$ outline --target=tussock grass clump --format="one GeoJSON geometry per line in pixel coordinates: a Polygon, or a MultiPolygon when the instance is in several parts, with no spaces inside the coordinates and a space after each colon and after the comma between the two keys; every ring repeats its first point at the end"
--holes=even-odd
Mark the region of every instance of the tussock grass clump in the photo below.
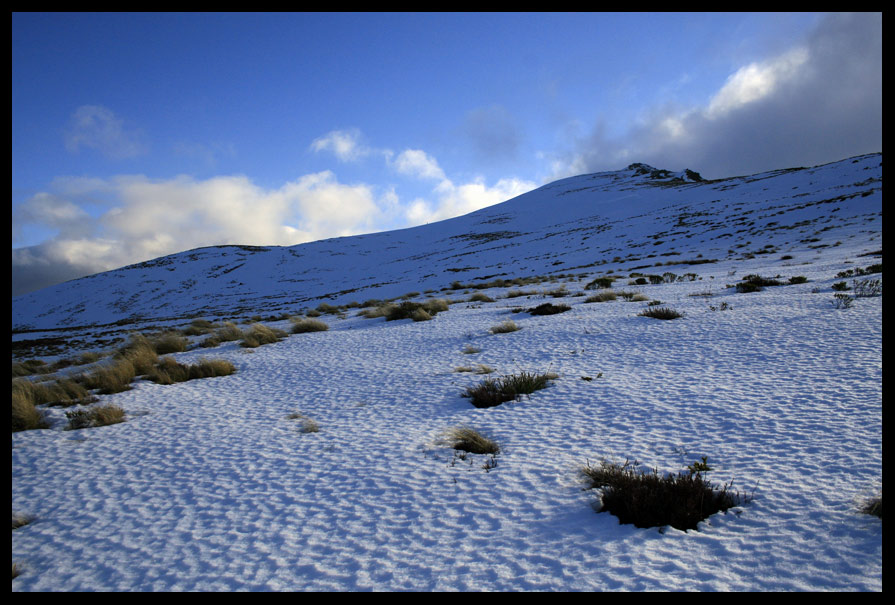
{"type": "Polygon", "coordinates": [[[320,320],[308,319],[301,319],[303,320],[294,321],[291,330],[292,334],[308,333],[311,332],[327,331],[329,328],[328,324],[320,320]]]}
{"type": "Polygon", "coordinates": [[[871,498],[864,502],[861,508],[861,513],[869,514],[877,517],[881,520],[882,516],[882,496],[881,495],[871,498]]]}
{"type": "Polygon", "coordinates": [[[316,433],[320,431],[320,426],[316,421],[299,412],[295,412],[286,417],[291,420],[299,420],[299,432],[304,433],[316,433]]]}
{"type": "Polygon", "coordinates": [[[316,307],[316,311],[320,314],[329,314],[336,315],[343,311],[343,307],[336,306],[323,302],[316,307]]]}
{"type": "Polygon", "coordinates": [[[675,310],[668,307],[654,306],[649,306],[648,308],[638,313],[638,316],[642,316],[665,320],[671,320],[683,317],[683,314],[675,310]]]}
{"type": "Polygon", "coordinates": [[[32,400],[25,392],[16,390],[14,385],[12,394],[11,415],[11,431],[14,432],[49,428],[40,411],[36,407],[32,400]]]}
{"type": "Polygon", "coordinates": [[[747,502],[749,498],[731,490],[730,483],[717,490],[704,475],[710,470],[704,457],[702,463],[697,462],[690,466],[688,471],[675,474],[660,475],[658,470],[637,471],[637,462],[620,464],[603,461],[597,466],[587,465],[581,470],[588,484],[588,489],[599,489],[602,493],[601,504],[598,512],[608,512],[616,516],[621,524],[632,524],[640,528],[671,526],[682,531],[697,529],[699,522],[716,513],[747,502]]]}
{"type": "Polygon", "coordinates": [[[507,320],[497,325],[490,328],[490,332],[493,334],[498,334],[509,333],[517,331],[521,329],[513,320],[507,320]]]}
{"type": "Polygon", "coordinates": [[[736,285],[737,292],[746,293],[760,291],[765,287],[780,286],[784,284],[775,278],[766,278],[756,274],[751,274],[744,277],[742,281],[736,285]]]}
{"type": "Polygon", "coordinates": [[[166,332],[159,335],[152,340],[152,344],[157,354],[162,355],[186,351],[190,341],[184,336],[177,332],[166,332]]]}
{"type": "Polygon", "coordinates": [[[215,347],[224,342],[230,342],[242,340],[244,337],[244,331],[232,322],[225,322],[222,326],[218,328],[204,340],[199,345],[204,348],[210,348],[215,347]]]}
{"type": "Polygon", "coordinates": [[[478,408],[486,408],[493,407],[509,401],[519,400],[523,395],[527,395],[547,387],[549,380],[556,379],[556,375],[551,373],[539,374],[523,372],[519,374],[509,375],[495,379],[488,379],[475,386],[466,388],[462,396],[470,399],[472,404],[478,408]]]}
{"type": "Polygon", "coordinates": [[[474,354],[479,353],[483,350],[470,344],[466,344],[461,352],[461,353],[466,354],[474,354]]]}
{"type": "MultiPolygon", "coordinates": [[[[139,373],[132,359],[120,358],[111,363],[97,368],[82,378],[85,388],[98,390],[100,394],[111,394],[131,390],[131,383],[139,373]]],[[[136,361],[140,364],[141,375],[152,371],[154,364],[147,367],[143,370],[143,357],[137,357],[136,361]]],[[[152,354],[154,362],[158,359],[153,349],[152,354]]]]}
{"type": "Polygon", "coordinates": [[[215,324],[209,320],[201,319],[195,319],[190,324],[190,325],[182,330],[183,335],[188,336],[200,336],[214,331],[215,324]]]}
{"type": "Polygon", "coordinates": [[[131,364],[134,376],[146,374],[154,366],[158,359],[158,354],[154,343],[140,333],[136,333],[131,335],[128,343],[119,349],[114,356],[113,366],[120,362],[127,362],[131,364]]]}
{"type": "Polygon", "coordinates": [[[448,302],[443,299],[432,299],[422,303],[418,303],[410,301],[404,301],[397,305],[392,305],[386,310],[385,315],[387,321],[392,321],[411,318],[414,321],[426,321],[431,319],[440,312],[448,310],[449,306],[448,302]]]}
{"type": "Polygon", "coordinates": [[[83,384],[71,379],[60,379],[53,381],[45,381],[39,382],[27,379],[21,378],[12,380],[12,391],[13,401],[19,401],[28,402],[33,405],[47,405],[65,407],[81,404],[92,403],[95,399],[83,384]]]}
{"type": "Polygon", "coordinates": [[[263,345],[275,343],[288,335],[281,330],[269,327],[260,323],[256,323],[251,325],[247,332],[243,332],[241,346],[245,348],[255,348],[263,345]]]}
{"type": "Polygon", "coordinates": [[[147,379],[158,384],[167,385],[198,379],[230,375],[236,372],[235,366],[230,361],[218,359],[214,360],[202,359],[197,363],[189,365],[179,363],[173,357],[164,357],[158,363],[147,375],[147,379]]]}
{"type": "Polygon", "coordinates": [[[473,428],[462,426],[447,429],[439,442],[447,445],[453,449],[475,454],[499,454],[500,448],[496,442],[484,436],[473,428]]]}
{"type": "Polygon", "coordinates": [[[590,290],[599,288],[602,289],[606,289],[611,288],[615,278],[609,277],[598,277],[585,285],[585,290],[590,290]]]}
{"type": "Polygon", "coordinates": [[[882,283],[880,279],[866,279],[864,280],[853,280],[853,291],[856,298],[872,297],[881,296],[882,294],[882,283]]]}
{"type": "Polygon", "coordinates": [[[34,518],[30,515],[14,513],[13,511],[11,515],[12,519],[12,530],[14,530],[24,526],[32,522],[34,518]]]}
{"type": "Polygon", "coordinates": [[[438,313],[449,309],[449,301],[442,299],[431,299],[421,303],[406,300],[398,304],[392,303],[381,304],[375,307],[363,308],[359,315],[371,319],[381,317],[385,317],[387,321],[395,321],[405,319],[411,319],[418,322],[431,320],[438,313]]]}
{"type": "Polygon", "coordinates": [[[477,302],[488,303],[495,302],[495,300],[489,296],[480,292],[472,294],[468,300],[468,302],[477,302]]]}
{"type": "Polygon", "coordinates": [[[105,426],[124,422],[125,418],[125,413],[123,409],[118,406],[110,404],[91,408],[72,411],[65,414],[69,419],[69,423],[65,430],[75,430],[105,426]]]}
{"type": "Polygon", "coordinates": [[[564,304],[555,305],[551,303],[544,303],[533,308],[527,309],[526,312],[531,315],[538,316],[558,314],[571,310],[571,306],[564,304]]]}
{"type": "Polygon", "coordinates": [[[585,303],[599,303],[617,300],[618,296],[614,291],[608,289],[606,290],[602,290],[593,295],[590,296],[585,299],[585,303]]]}
{"type": "Polygon", "coordinates": [[[621,290],[616,292],[617,296],[629,302],[636,301],[645,301],[649,299],[642,292],[627,290],[621,290]]]}
{"type": "Polygon", "coordinates": [[[32,359],[19,362],[12,362],[12,378],[47,373],[49,370],[49,366],[43,360],[37,359],[32,359]]]}
{"type": "Polygon", "coordinates": [[[479,363],[477,366],[462,366],[455,368],[455,372],[466,372],[480,374],[489,374],[494,372],[494,369],[487,365],[479,363]]]}
{"type": "Polygon", "coordinates": [[[505,294],[505,298],[516,298],[526,296],[533,296],[539,294],[534,291],[528,291],[515,289],[509,291],[505,294]]]}

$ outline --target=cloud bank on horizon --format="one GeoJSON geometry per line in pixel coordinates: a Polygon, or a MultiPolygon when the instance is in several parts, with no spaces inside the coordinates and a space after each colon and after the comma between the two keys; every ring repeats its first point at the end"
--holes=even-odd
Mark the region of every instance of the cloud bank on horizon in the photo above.
{"type": "MultiPolygon", "coordinates": [[[[413,131],[397,141],[374,123],[337,116],[351,126],[317,127],[317,134],[293,145],[294,166],[311,168],[282,179],[224,167],[237,166],[249,155],[226,137],[176,141],[162,152],[136,109],[121,116],[114,99],[68,104],[66,119],[33,144],[58,147],[61,158],[81,173],[48,173],[17,197],[16,150],[30,142],[17,120],[16,19],[13,23],[13,296],[62,281],[201,246],[229,244],[290,245],[326,238],[411,226],[453,217],[504,201],[564,176],[622,168],[635,161],[673,170],[693,169],[712,179],[786,167],[818,164],[882,149],[882,37],[881,14],[823,14],[807,32],[759,58],[740,65],[698,103],[675,101],[643,106],[635,118],[620,125],[612,114],[552,116],[554,127],[548,138],[537,138],[521,109],[510,109],[503,99],[462,108],[454,129],[428,136],[413,131]],[[172,166],[199,166],[189,174],[155,166],[142,170],[157,153],[172,158],[172,166]]],[[[682,68],[681,86],[687,87],[687,72],[682,68]]]]}

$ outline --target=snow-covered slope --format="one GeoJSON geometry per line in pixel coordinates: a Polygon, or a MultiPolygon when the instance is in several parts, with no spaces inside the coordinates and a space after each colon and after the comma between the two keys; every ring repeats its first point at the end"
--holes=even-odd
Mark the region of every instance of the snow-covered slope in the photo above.
{"type": "Polygon", "coordinates": [[[336,303],[400,296],[410,291],[439,290],[454,281],[469,283],[501,277],[510,278],[553,273],[624,270],[636,265],[729,259],[773,249],[781,254],[810,249],[820,233],[829,245],[841,240],[843,246],[873,246],[866,231],[879,233],[881,217],[882,155],[872,154],[814,168],[793,169],[707,182],[691,171],[676,174],[635,163],[624,170],[565,178],[503,203],[461,217],[404,230],[326,240],[289,247],[221,246],[192,250],[57,285],[13,299],[12,330],[48,330],[169,318],[237,316],[295,311],[322,301],[336,303]]]}

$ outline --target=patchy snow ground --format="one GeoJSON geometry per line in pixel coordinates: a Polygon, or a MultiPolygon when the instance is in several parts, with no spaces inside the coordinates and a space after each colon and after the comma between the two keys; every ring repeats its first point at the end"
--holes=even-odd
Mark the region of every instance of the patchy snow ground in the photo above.
{"type": "MultiPolygon", "coordinates": [[[[488,290],[496,303],[457,303],[427,322],[324,316],[330,331],[297,335],[250,351],[232,344],[177,355],[177,359],[227,358],[239,368],[235,375],[165,386],[140,381],[130,392],[101,397],[126,409],[126,423],[99,428],[63,432],[64,410],[52,410],[55,428],[12,435],[12,511],[33,516],[33,522],[12,532],[12,558],[22,572],[11,584],[18,591],[308,591],[824,590],[875,591],[882,590],[882,520],[858,512],[860,500],[880,493],[882,472],[882,297],[857,299],[849,310],[832,307],[836,272],[881,261],[841,247],[803,254],[782,263],[778,256],[697,266],[700,281],[639,286],[635,288],[686,315],[666,322],[638,316],[646,302],[585,303],[582,296],[548,300],[573,305],[567,314],[535,317],[510,311],[544,302],[542,297],[505,299],[506,290],[488,290]],[[596,493],[584,490],[577,471],[588,461],[632,459],[671,473],[704,456],[715,470],[708,477],[754,495],[752,502],[704,521],[698,531],[639,529],[593,509],[596,493]],[[454,370],[481,362],[500,375],[523,370],[558,373],[549,388],[496,408],[476,409],[460,393],[485,377],[454,370]],[[496,456],[459,456],[437,442],[441,430],[468,424],[495,440],[503,450],[496,456]],[[808,277],[808,282],[746,294],[724,287],[748,273],[808,277]],[[490,334],[489,328],[510,318],[523,329],[509,334],[490,334]],[[319,433],[303,433],[294,411],[318,422],[319,433]],[[482,351],[465,355],[466,344],[482,351]]],[[[582,290],[585,281],[566,284],[571,293],[582,290]]]]}

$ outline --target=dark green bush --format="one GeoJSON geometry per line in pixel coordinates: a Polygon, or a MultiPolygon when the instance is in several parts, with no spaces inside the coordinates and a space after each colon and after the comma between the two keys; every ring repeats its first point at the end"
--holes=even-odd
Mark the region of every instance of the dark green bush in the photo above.
{"type": "Polygon", "coordinates": [[[748,293],[761,291],[763,288],[753,283],[749,282],[741,282],[736,284],[736,288],[737,292],[744,293],[748,293]]]}

